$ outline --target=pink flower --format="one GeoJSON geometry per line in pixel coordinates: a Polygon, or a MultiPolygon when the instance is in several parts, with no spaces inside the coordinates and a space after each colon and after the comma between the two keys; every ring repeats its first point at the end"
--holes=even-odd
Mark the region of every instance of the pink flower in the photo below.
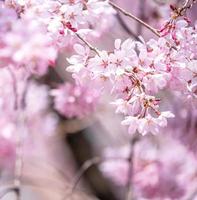
{"type": "Polygon", "coordinates": [[[5,62],[1,63],[2,68],[12,64],[17,68],[24,67],[31,73],[42,75],[46,73],[49,65],[55,62],[56,57],[57,53],[56,49],[53,47],[50,38],[46,34],[45,30],[40,23],[36,22],[31,18],[24,19],[18,19],[14,21],[10,24],[9,31],[8,29],[4,36],[0,37],[0,41],[3,45],[0,48],[0,58],[5,62]],[[24,28],[25,25],[25,30],[24,28]]]}
{"type": "MultiPolygon", "coordinates": [[[[175,140],[170,137],[166,135],[161,135],[154,138],[158,141],[156,146],[152,139],[148,137],[144,137],[136,143],[135,142],[134,151],[132,171],[132,177],[133,193],[136,199],[142,199],[184,199],[191,194],[196,184],[196,165],[196,161],[193,155],[189,153],[185,147],[175,140]],[[173,146],[173,152],[172,150],[169,146],[173,146]]],[[[130,169],[130,162],[127,160],[129,159],[130,145],[125,145],[115,148],[108,148],[104,151],[103,155],[106,160],[100,166],[101,171],[109,178],[113,180],[116,185],[124,187],[127,185],[129,179],[128,174],[130,169]]]]}
{"type": "Polygon", "coordinates": [[[129,134],[133,134],[138,130],[139,124],[139,119],[137,117],[129,116],[130,117],[126,117],[124,121],[122,121],[122,125],[129,125],[128,132],[129,134]]]}
{"type": "Polygon", "coordinates": [[[83,19],[82,10],[83,12],[83,5],[81,4],[75,4],[70,6],[70,5],[65,4],[61,6],[60,11],[64,16],[64,20],[71,23],[73,27],[77,28],[78,26],[78,24],[83,23],[84,20],[83,19]]]}
{"type": "Polygon", "coordinates": [[[165,88],[168,82],[169,78],[170,77],[166,74],[157,74],[151,75],[152,74],[145,76],[143,80],[144,85],[147,91],[154,94],[155,93],[156,93],[160,90],[165,88]]]}
{"type": "Polygon", "coordinates": [[[143,135],[145,135],[150,132],[150,133],[157,134],[159,133],[160,127],[165,127],[167,124],[167,118],[171,118],[175,116],[170,112],[162,112],[157,118],[153,117],[149,114],[146,117],[142,118],[130,116],[126,117],[126,118],[122,123],[122,125],[129,125],[128,133],[133,134],[138,130],[139,133],[143,135]]]}
{"type": "Polygon", "coordinates": [[[97,55],[93,58],[90,59],[88,64],[89,64],[88,66],[90,70],[94,73],[95,78],[98,77],[103,77],[101,76],[109,77],[112,71],[111,70],[111,66],[108,53],[105,51],[101,51],[103,52],[100,52],[99,56],[97,55]]]}
{"type": "Polygon", "coordinates": [[[63,115],[68,118],[72,118],[76,117],[81,118],[89,114],[95,110],[95,106],[97,105],[98,101],[99,94],[98,93],[95,89],[91,88],[86,88],[79,85],[73,85],[69,83],[65,83],[64,85],[60,85],[60,87],[52,91],[52,96],[54,96],[55,100],[55,107],[57,111],[58,111],[63,115]]]}
{"type": "Polygon", "coordinates": [[[89,48],[83,46],[79,44],[75,44],[74,46],[74,50],[79,54],[77,55],[73,55],[71,58],[67,59],[68,61],[71,65],[67,67],[67,71],[74,73],[79,73],[84,67],[87,63],[87,62],[90,52],[89,48]]]}

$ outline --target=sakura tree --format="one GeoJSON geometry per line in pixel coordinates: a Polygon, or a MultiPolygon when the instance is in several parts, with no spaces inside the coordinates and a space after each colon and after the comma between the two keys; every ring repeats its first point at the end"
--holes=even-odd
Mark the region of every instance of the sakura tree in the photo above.
{"type": "Polygon", "coordinates": [[[167,2],[163,1],[127,0],[121,1],[99,0],[6,0],[0,2],[0,116],[0,169],[2,173],[2,184],[7,185],[6,178],[7,174],[11,174],[11,184],[2,190],[1,199],[9,192],[15,191],[17,200],[21,199],[21,186],[25,185],[23,169],[27,159],[35,154],[34,148],[38,148],[41,153],[50,148],[46,143],[52,136],[52,141],[59,132],[67,133],[76,131],[84,128],[82,120],[87,119],[92,122],[95,114],[113,108],[113,114],[118,117],[122,130],[118,137],[127,137],[121,146],[107,147],[103,152],[101,156],[87,161],[74,179],[74,183],[69,186],[71,191],[56,199],[89,199],[85,196],[72,197],[74,189],[84,172],[93,164],[99,164],[100,170],[120,188],[127,188],[123,195],[119,192],[115,192],[118,198],[127,200],[138,199],[163,199],[197,199],[196,191],[197,177],[196,135],[197,131],[196,123],[197,73],[197,26],[192,11],[196,9],[196,0],[177,1],[167,2]],[[119,37],[110,36],[110,31],[118,25],[115,32],[121,33],[119,37]],[[64,67],[62,72],[58,63],[62,54],[64,58],[64,67]],[[123,8],[134,3],[132,12],[123,8]],[[55,73],[59,74],[58,81],[48,78],[50,76],[54,77],[55,73]],[[113,40],[113,46],[107,42],[113,40]]]}

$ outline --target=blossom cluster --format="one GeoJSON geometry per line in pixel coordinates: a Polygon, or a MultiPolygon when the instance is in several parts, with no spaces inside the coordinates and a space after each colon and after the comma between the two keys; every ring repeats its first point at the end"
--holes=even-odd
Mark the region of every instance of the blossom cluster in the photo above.
{"type": "Polygon", "coordinates": [[[68,118],[73,118],[78,117],[76,118],[81,118],[88,115],[95,111],[96,106],[98,102],[99,94],[97,90],[86,87],[83,87],[79,85],[75,85],[70,83],[66,83],[62,85],[61,85],[57,88],[51,91],[51,95],[54,96],[54,106],[56,110],[64,116],[68,118]]]}
{"type": "Polygon", "coordinates": [[[73,32],[77,32],[81,34],[85,35],[89,34],[95,37],[99,37],[102,32],[110,26],[107,20],[110,16],[111,18],[115,12],[107,2],[108,1],[94,0],[85,1],[83,0],[61,0],[57,1],[51,0],[46,0],[42,1],[36,0],[21,1],[15,0],[6,0],[4,4],[8,7],[14,8],[19,16],[22,18],[26,16],[31,16],[35,20],[41,23],[46,30],[46,34],[53,40],[53,45],[59,47],[65,47],[70,44],[73,44],[73,40],[75,39],[73,32]]]}
{"type": "Polygon", "coordinates": [[[133,158],[133,165],[132,169],[130,167],[129,159],[130,149],[129,145],[117,148],[109,148],[105,150],[104,154],[105,160],[100,166],[101,171],[109,178],[113,180],[116,185],[121,186],[126,186],[129,180],[132,179],[134,197],[138,199],[151,199],[155,200],[160,199],[187,199],[189,195],[195,191],[196,179],[196,160],[193,154],[190,152],[182,145],[168,136],[162,136],[162,139],[159,135],[157,138],[157,144],[153,143],[150,138],[143,138],[142,140],[135,144],[135,152],[133,158]],[[173,145],[174,152],[167,146],[173,145]],[[129,177],[129,170],[132,170],[132,176],[133,177],[129,177]]]}
{"type": "Polygon", "coordinates": [[[11,9],[1,8],[1,24],[2,28],[0,32],[0,56],[1,60],[0,67],[6,67],[10,65],[14,66],[16,69],[21,67],[26,69],[27,74],[35,74],[42,75],[46,73],[49,65],[55,61],[57,53],[55,49],[51,44],[51,39],[45,36],[45,31],[41,24],[37,21],[30,17],[25,17],[18,19],[15,11],[11,9]],[[5,17],[8,20],[4,20],[5,17]]]}
{"type": "Polygon", "coordinates": [[[50,103],[49,98],[49,88],[45,85],[41,85],[32,80],[28,80],[26,76],[26,71],[22,68],[17,70],[11,67],[6,68],[1,68],[0,71],[0,128],[1,126],[0,135],[0,140],[1,144],[0,153],[0,171],[4,165],[9,166],[13,166],[15,157],[16,151],[17,142],[19,137],[23,139],[23,141],[27,141],[28,135],[52,135],[56,128],[58,120],[57,116],[49,110],[50,103]],[[39,100],[39,104],[37,103],[39,100]]]}
{"type": "Polygon", "coordinates": [[[37,0],[25,1],[11,1],[7,0],[0,4],[1,26],[0,35],[0,55],[1,61],[0,65],[2,68],[11,64],[17,68],[24,67],[31,73],[41,75],[46,74],[49,65],[53,66],[57,57],[57,53],[60,48],[67,45],[75,38],[74,32],[77,32],[86,36],[90,31],[90,27],[93,30],[97,25],[99,17],[99,25],[102,25],[102,19],[107,20],[107,15],[111,16],[114,12],[110,6],[106,2],[95,0],[87,1],[45,1],[41,2],[37,0]]]}
{"type": "MultiPolygon", "coordinates": [[[[1,129],[0,134],[1,139],[5,144],[0,151],[1,157],[10,152],[14,153],[15,146],[15,142],[22,134],[26,139],[26,133],[35,133],[39,131],[49,134],[56,130],[57,118],[55,114],[50,112],[49,106],[50,104],[49,88],[44,85],[41,85],[31,80],[33,76],[40,77],[46,74],[50,66],[54,68],[58,54],[62,48],[74,43],[77,39],[75,33],[86,36],[98,37],[105,29],[109,28],[108,18],[113,17],[114,11],[106,1],[96,0],[83,1],[85,0],[62,0],[58,1],[50,0],[26,0],[6,0],[0,2],[0,97],[0,117],[1,115],[0,125],[1,129]],[[37,103],[39,98],[39,104],[37,103]]],[[[86,87],[77,86],[69,84],[65,84],[56,90],[56,95],[55,106],[60,113],[70,117],[81,117],[93,111],[98,98],[97,91],[86,87]]]]}
{"type": "Polygon", "coordinates": [[[159,106],[161,99],[158,93],[167,88],[169,92],[173,90],[185,93],[189,96],[195,96],[196,90],[196,46],[197,40],[196,27],[190,27],[187,20],[182,20],[174,21],[167,23],[161,31],[161,36],[158,40],[150,39],[147,43],[140,37],[140,41],[135,41],[128,39],[123,42],[119,39],[115,40],[114,50],[109,52],[105,51],[96,51],[96,55],[91,54],[89,49],[78,44],[75,49],[78,54],[68,59],[71,65],[67,69],[74,73],[74,77],[83,84],[88,84],[89,80],[99,84],[102,82],[102,86],[101,90],[105,87],[110,90],[115,99],[112,103],[117,107],[116,112],[124,114],[126,117],[121,124],[129,125],[129,133],[131,134],[137,131],[143,135],[149,132],[155,134],[159,132],[160,128],[167,125],[167,119],[175,116],[170,111],[161,111],[159,106]]]}

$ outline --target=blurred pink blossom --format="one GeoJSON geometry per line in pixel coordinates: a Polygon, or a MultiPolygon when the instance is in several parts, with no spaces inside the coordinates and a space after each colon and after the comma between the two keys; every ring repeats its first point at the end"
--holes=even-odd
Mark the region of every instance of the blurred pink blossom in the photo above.
{"type": "Polygon", "coordinates": [[[74,85],[70,83],[66,83],[64,84],[59,86],[59,88],[52,90],[51,94],[55,97],[54,98],[55,105],[56,110],[66,117],[69,118],[79,117],[80,118],[85,116],[93,112],[98,102],[99,94],[94,88],[83,87],[79,85],[74,85]]]}

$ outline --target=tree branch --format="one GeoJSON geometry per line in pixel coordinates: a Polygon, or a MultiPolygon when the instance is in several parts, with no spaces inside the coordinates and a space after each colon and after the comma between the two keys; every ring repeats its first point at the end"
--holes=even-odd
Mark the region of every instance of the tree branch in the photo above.
{"type": "Polygon", "coordinates": [[[21,197],[21,178],[23,162],[22,157],[22,148],[21,135],[17,135],[16,144],[16,159],[15,164],[14,181],[14,186],[17,198],[17,200],[20,200],[21,199],[20,195],[21,197]]]}
{"type": "Polygon", "coordinates": [[[154,28],[152,27],[148,24],[140,19],[134,15],[128,12],[111,1],[109,1],[109,3],[112,7],[126,16],[136,21],[141,24],[152,32],[157,36],[160,37],[160,35],[158,31],[154,28]]]}
{"type": "Polygon", "coordinates": [[[81,36],[80,37],[79,33],[75,32],[73,32],[76,36],[90,48],[90,50],[94,51],[99,57],[99,54],[100,56],[99,51],[96,47],[93,46],[81,36]]]}
{"type": "Polygon", "coordinates": [[[135,198],[133,192],[133,166],[134,162],[133,164],[134,158],[134,148],[135,144],[138,140],[139,139],[136,135],[131,139],[130,146],[130,153],[128,159],[129,166],[128,173],[128,179],[126,187],[127,187],[127,192],[125,198],[125,200],[134,200],[135,198]]]}

